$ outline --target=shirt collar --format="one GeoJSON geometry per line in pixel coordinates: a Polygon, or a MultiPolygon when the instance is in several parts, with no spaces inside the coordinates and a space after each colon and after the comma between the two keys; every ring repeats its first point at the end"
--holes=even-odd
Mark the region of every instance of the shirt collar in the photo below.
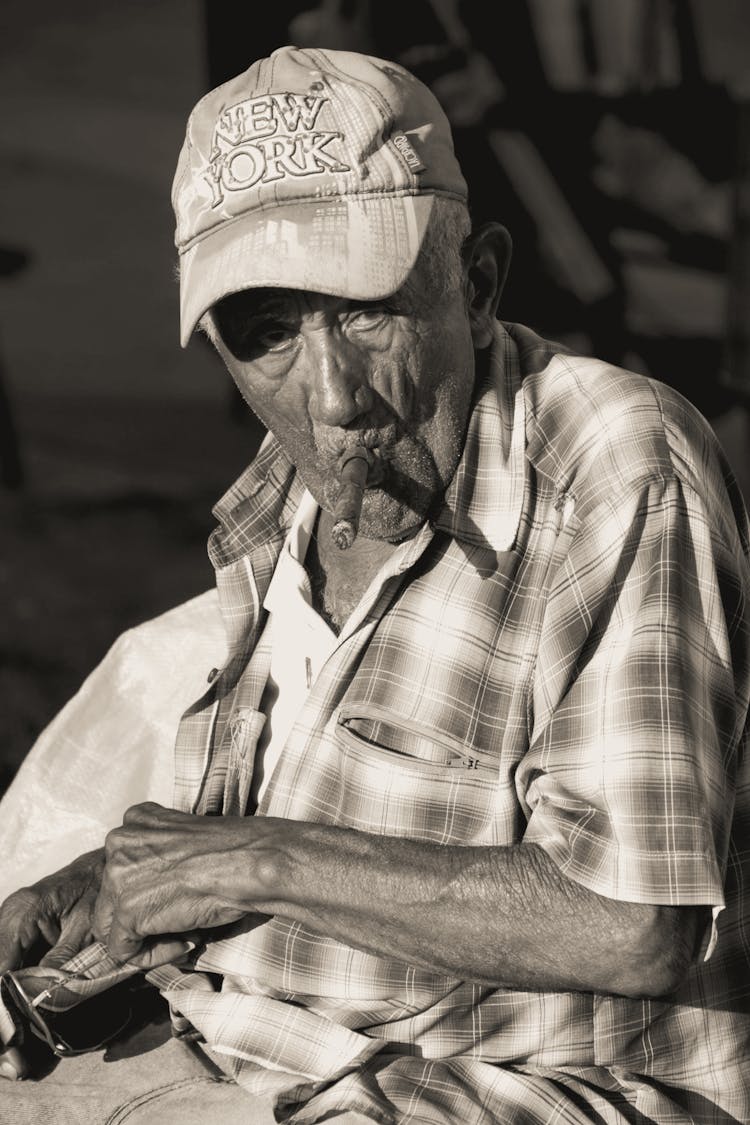
{"type": "Polygon", "coordinates": [[[268,433],[254,460],[216,504],[212,511],[219,524],[210,536],[208,545],[209,555],[214,567],[219,569],[253,553],[257,549],[281,542],[292,524],[305,488],[295,469],[272,434],[268,433]]]}
{"type": "Polygon", "coordinates": [[[279,555],[264,601],[264,608],[275,613],[284,612],[285,608],[292,604],[294,597],[298,594],[311,606],[312,600],[304,569],[304,562],[319,508],[317,503],[309,491],[305,489],[293,521],[279,555]]]}
{"type": "Polygon", "coordinates": [[[470,417],[464,449],[455,474],[446,492],[443,505],[435,521],[435,526],[460,540],[492,549],[496,553],[509,551],[515,542],[523,506],[526,468],[526,417],[521,368],[517,347],[511,336],[499,322],[490,351],[487,375],[479,386],[475,405],[470,417]]]}

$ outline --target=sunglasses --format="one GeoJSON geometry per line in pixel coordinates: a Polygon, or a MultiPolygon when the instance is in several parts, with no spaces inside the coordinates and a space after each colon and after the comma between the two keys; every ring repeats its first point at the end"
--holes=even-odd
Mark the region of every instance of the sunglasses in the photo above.
{"type": "Polygon", "coordinates": [[[11,970],[0,975],[0,998],[14,1026],[14,1033],[10,1039],[6,1038],[5,1046],[22,1049],[32,1045],[29,1033],[46,1044],[58,1057],[70,1057],[101,1049],[128,1026],[132,1017],[131,990],[126,980],[99,994],[88,998],[64,1012],[41,1011],[39,1000],[45,993],[30,997],[11,970]]]}

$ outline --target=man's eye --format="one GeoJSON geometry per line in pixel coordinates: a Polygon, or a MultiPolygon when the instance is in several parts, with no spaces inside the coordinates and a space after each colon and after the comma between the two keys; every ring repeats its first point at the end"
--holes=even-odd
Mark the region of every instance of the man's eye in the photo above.
{"type": "Polygon", "coordinates": [[[247,339],[258,349],[264,351],[276,351],[284,349],[292,343],[296,335],[295,327],[279,322],[267,322],[251,330],[247,339]]]}
{"type": "Polygon", "coordinates": [[[233,322],[227,318],[223,324],[220,319],[218,325],[223,341],[235,358],[244,362],[252,362],[267,354],[283,352],[292,345],[297,335],[298,327],[280,320],[269,318],[237,322],[233,322]]]}
{"type": "Polygon", "coordinates": [[[351,313],[347,319],[348,326],[356,331],[366,331],[373,330],[384,325],[388,319],[388,311],[383,307],[377,307],[373,308],[361,309],[351,313]]]}

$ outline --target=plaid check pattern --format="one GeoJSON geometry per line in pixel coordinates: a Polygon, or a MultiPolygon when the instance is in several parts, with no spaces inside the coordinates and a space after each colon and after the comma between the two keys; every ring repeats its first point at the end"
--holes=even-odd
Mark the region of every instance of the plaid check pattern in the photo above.
{"type": "MultiPolygon", "coordinates": [[[[741,498],[709,426],[668,387],[551,346],[522,327],[505,325],[499,331],[472,417],[461,464],[436,517],[412,540],[363,600],[309,694],[257,812],[446,844],[540,844],[568,877],[607,897],[638,902],[706,906],[708,922],[702,952],[684,985],[668,999],[639,1001],[599,994],[527,992],[472,984],[353,949],[283,918],[250,920],[203,951],[195,967],[223,976],[222,992],[165,988],[171,1003],[227,1061],[227,1071],[254,1092],[275,1094],[279,1118],[313,1123],[342,1108],[356,1108],[380,1122],[720,1122],[750,1120],[750,930],[746,889],[750,875],[750,774],[744,749],[750,677],[748,648],[749,528],[741,498]]],[[[303,487],[271,437],[249,469],[214,510],[220,523],[209,543],[229,639],[227,664],[182,720],[177,740],[175,804],[188,812],[244,812],[264,685],[248,663],[263,623],[262,601],[303,487]]]]}

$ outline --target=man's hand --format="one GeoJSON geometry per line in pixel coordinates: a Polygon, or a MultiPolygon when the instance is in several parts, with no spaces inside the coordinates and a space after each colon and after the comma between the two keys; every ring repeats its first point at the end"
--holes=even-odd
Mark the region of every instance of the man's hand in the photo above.
{"type": "Polygon", "coordinates": [[[195,940],[198,932],[236,921],[254,910],[248,897],[261,851],[265,825],[254,818],[210,817],[186,814],[151,802],[134,806],[126,812],[122,826],[108,834],[105,846],[106,864],[94,920],[95,935],[119,961],[133,961],[145,969],[185,954],[187,940],[195,940]],[[247,853],[252,841],[253,855],[247,853]]]}
{"type": "MultiPolygon", "coordinates": [[[[42,940],[50,947],[40,961],[42,965],[59,967],[93,940],[93,915],[104,863],[104,850],[99,849],[80,856],[65,868],[11,894],[0,906],[0,973],[21,967],[30,957],[36,959],[36,948],[42,940]]],[[[0,1078],[13,1080],[26,1075],[29,1065],[17,1048],[11,1047],[4,1051],[0,1050],[0,1078]]]]}
{"type": "Polygon", "coordinates": [[[100,886],[104,861],[103,848],[80,856],[65,868],[11,894],[0,907],[0,972],[20,967],[31,950],[43,939],[50,947],[40,964],[59,967],[93,940],[93,912],[100,886]]]}

